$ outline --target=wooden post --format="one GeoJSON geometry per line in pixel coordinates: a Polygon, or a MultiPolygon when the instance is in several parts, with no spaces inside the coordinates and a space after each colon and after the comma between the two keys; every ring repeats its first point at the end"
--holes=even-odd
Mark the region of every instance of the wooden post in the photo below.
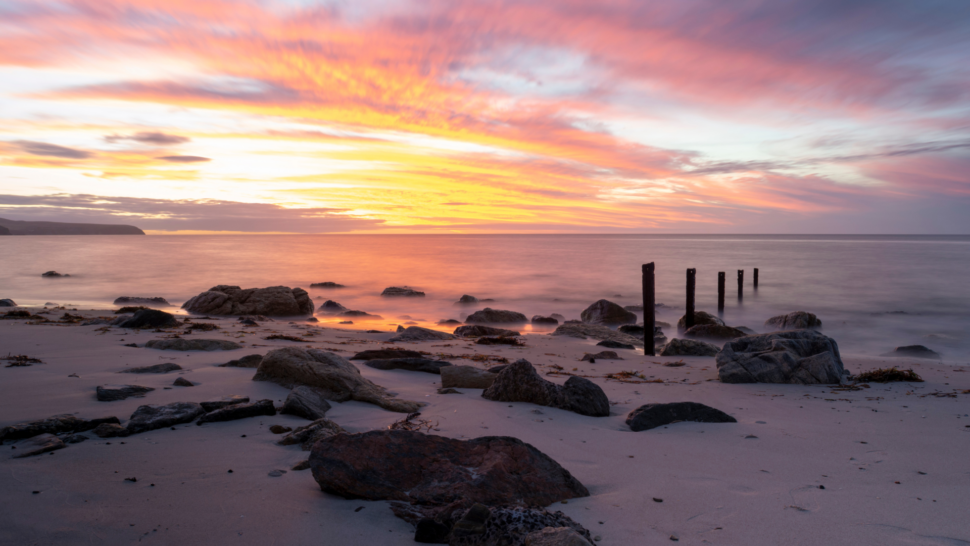
{"type": "Polygon", "coordinates": [[[718,313],[722,315],[724,311],[725,293],[726,272],[718,272],[718,313]]]}
{"type": "Polygon", "coordinates": [[[743,299],[743,288],[744,270],[738,270],[737,287],[738,285],[738,298],[739,300],[743,299]]]}
{"type": "Polygon", "coordinates": [[[685,325],[685,329],[688,329],[694,326],[695,300],[696,269],[690,267],[686,272],[687,283],[686,284],[686,304],[685,325]]]}
{"type": "Polygon", "coordinates": [[[652,261],[651,263],[642,265],[642,282],[644,317],[644,347],[645,355],[654,356],[655,352],[654,340],[655,320],[655,266],[652,261]]]}
{"type": "Polygon", "coordinates": [[[758,268],[754,268],[753,273],[753,286],[755,290],[758,288],[759,278],[759,270],[758,268]]]}

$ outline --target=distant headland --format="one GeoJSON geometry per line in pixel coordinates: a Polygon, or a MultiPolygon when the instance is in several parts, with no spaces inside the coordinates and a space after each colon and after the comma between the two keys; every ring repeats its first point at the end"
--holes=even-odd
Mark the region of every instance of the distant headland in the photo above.
{"type": "Polygon", "coordinates": [[[143,231],[135,226],[125,225],[73,223],[38,221],[17,221],[0,218],[0,236],[5,235],[146,235],[143,231]]]}

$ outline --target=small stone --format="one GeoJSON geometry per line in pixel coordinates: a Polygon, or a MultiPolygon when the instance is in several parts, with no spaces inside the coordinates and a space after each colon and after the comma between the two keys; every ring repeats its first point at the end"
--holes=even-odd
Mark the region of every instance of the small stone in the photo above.
{"type": "Polygon", "coordinates": [[[274,434],[281,434],[286,433],[292,431],[292,428],[277,424],[270,427],[270,431],[274,434]]]}
{"type": "Polygon", "coordinates": [[[659,498],[653,498],[653,501],[658,503],[662,503],[663,501],[663,499],[659,498]]]}
{"type": "Polygon", "coordinates": [[[277,469],[270,471],[268,474],[269,477],[280,477],[287,472],[286,470],[277,469]]]}
{"type": "Polygon", "coordinates": [[[195,385],[190,381],[184,378],[180,377],[173,382],[174,387],[175,386],[190,387],[194,387],[195,385]]]}

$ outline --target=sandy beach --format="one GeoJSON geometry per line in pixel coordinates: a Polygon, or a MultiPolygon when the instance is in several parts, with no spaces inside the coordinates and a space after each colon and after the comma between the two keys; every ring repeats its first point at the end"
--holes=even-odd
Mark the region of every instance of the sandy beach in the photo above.
{"type": "MultiPolygon", "coordinates": [[[[217,366],[232,359],[285,346],[314,347],[346,357],[367,349],[395,347],[428,352],[456,364],[486,367],[496,363],[471,360],[472,355],[529,360],[546,379],[562,384],[571,373],[588,377],[605,391],[611,403],[610,417],[597,418],[533,404],[483,400],[480,389],[459,389],[462,394],[437,394],[441,376],[402,370],[377,370],[355,361],[363,376],[404,399],[424,402],[420,417],[434,424],[431,434],[464,439],[495,435],[519,438],[553,458],[588,488],[592,495],[552,506],[586,527],[600,544],[874,544],[963,544],[970,541],[965,515],[970,465],[970,377],[965,368],[932,361],[843,356],[847,369],[854,373],[892,365],[914,369],[926,382],[870,384],[868,388],[720,383],[712,357],[649,357],[620,349],[623,360],[579,361],[584,354],[599,352],[594,340],[539,334],[524,335],[525,347],[483,346],[463,340],[387,343],[394,334],[332,329],[304,322],[272,321],[244,328],[234,317],[207,320],[221,329],[182,336],[239,341],[246,348],[229,351],[159,351],[143,345],[163,335],[154,331],[0,320],[2,354],[27,355],[43,361],[32,366],[0,368],[0,427],[66,413],[86,419],[117,416],[123,424],[139,405],[212,400],[235,394],[282,403],[289,390],[273,383],[252,381],[254,370],[217,366]],[[624,423],[627,413],[645,403],[697,401],[732,415],[738,423],[679,423],[634,433],[624,423]],[[156,388],[143,397],[111,402],[96,401],[97,385],[131,383],[156,388]],[[184,370],[165,374],[117,375],[127,368],[168,362],[179,364],[184,370]],[[309,343],[261,339],[273,333],[304,337],[309,343]],[[622,370],[641,373],[623,381],[604,377],[622,370]],[[194,388],[171,386],[179,376],[193,382],[194,388]],[[663,366],[681,359],[684,366],[663,366]]],[[[23,458],[0,457],[1,544],[118,544],[139,542],[163,544],[413,544],[414,527],[393,515],[386,503],[349,500],[323,493],[309,472],[289,470],[309,455],[298,446],[279,446],[270,425],[297,427],[308,422],[289,414],[201,425],[191,423],[121,438],[91,438],[52,453],[23,458]],[[267,475],[276,469],[288,471],[278,478],[267,475]]],[[[405,416],[362,402],[334,403],[327,416],[351,433],[382,429],[405,416]]],[[[112,311],[69,311],[85,317],[110,316],[112,311]]],[[[14,453],[9,441],[1,449],[14,453]]]]}

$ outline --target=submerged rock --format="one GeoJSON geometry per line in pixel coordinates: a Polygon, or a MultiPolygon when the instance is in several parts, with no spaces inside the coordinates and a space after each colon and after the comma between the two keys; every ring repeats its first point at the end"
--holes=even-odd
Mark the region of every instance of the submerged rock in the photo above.
{"type": "Polygon", "coordinates": [[[263,356],[259,354],[251,354],[253,355],[248,355],[236,360],[232,360],[224,364],[218,365],[222,367],[257,368],[263,359],[263,356]]]}
{"type": "Polygon", "coordinates": [[[442,377],[442,388],[466,388],[485,389],[491,386],[498,374],[470,366],[452,366],[441,368],[439,372],[442,377]]]}
{"type": "Polygon", "coordinates": [[[685,339],[672,338],[662,349],[659,356],[699,356],[712,357],[716,355],[720,350],[717,346],[701,341],[685,339]]]}
{"type": "Polygon", "coordinates": [[[179,377],[173,382],[173,386],[190,387],[195,387],[194,383],[182,377],[179,377]]]}
{"type": "Polygon", "coordinates": [[[293,432],[282,438],[278,443],[281,445],[301,445],[304,451],[309,451],[317,441],[331,437],[337,434],[346,434],[346,431],[330,419],[320,418],[313,422],[304,426],[296,428],[293,432]]]}
{"type": "Polygon", "coordinates": [[[502,323],[527,323],[528,319],[524,314],[513,311],[492,309],[487,307],[485,309],[477,311],[468,316],[465,320],[466,324],[481,323],[493,323],[497,324],[502,323]]]}
{"type": "Polygon", "coordinates": [[[403,341],[423,341],[446,340],[456,339],[454,335],[417,326],[410,326],[403,331],[399,331],[399,334],[388,340],[394,342],[403,341]]]}
{"type": "Polygon", "coordinates": [[[482,393],[482,397],[493,401],[514,402],[526,402],[558,408],[589,416],[600,417],[609,416],[609,400],[599,386],[587,379],[577,376],[572,376],[561,386],[541,378],[528,360],[520,359],[507,367],[500,372],[491,386],[482,393]]]}
{"type": "Polygon", "coordinates": [[[345,288],[344,285],[329,281],[318,283],[313,283],[309,286],[312,288],[330,289],[345,288]]]}
{"type": "Polygon", "coordinates": [[[404,286],[406,287],[389,287],[383,290],[381,296],[399,297],[424,297],[426,293],[404,286]]]}
{"type": "Polygon", "coordinates": [[[14,301],[14,300],[7,298],[3,299],[0,299],[0,307],[16,307],[17,305],[14,301]]]}
{"type": "Polygon", "coordinates": [[[677,422],[686,421],[714,423],[736,423],[736,419],[719,410],[694,402],[680,402],[676,403],[652,404],[642,405],[629,413],[625,423],[634,431],[640,431],[647,430],[677,422]]]}
{"type": "Polygon", "coordinates": [[[707,324],[708,325],[696,325],[687,330],[684,335],[697,338],[702,338],[726,341],[743,337],[748,334],[738,329],[727,326],[707,324]]]}
{"type": "Polygon", "coordinates": [[[452,366],[450,362],[433,360],[421,357],[423,358],[403,358],[381,359],[373,359],[365,361],[366,365],[375,369],[388,370],[398,369],[436,374],[440,374],[441,367],[452,366]]]}
{"type": "Polygon", "coordinates": [[[521,335],[519,332],[506,329],[492,327],[482,325],[475,324],[471,325],[463,325],[455,329],[454,334],[455,335],[462,337],[504,336],[517,336],[521,335]]]}
{"type": "Polygon", "coordinates": [[[401,349],[376,349],[374,350],[365,350],[354,355],[350,360],[367,360],[382,359],[405,358],[424,358],[423,354],[417,351],[401,349]]]}
{"type": "Polygon", "coordinates": [[[55,271],[47,271],[41,275],[42,277],[51,278],[66,277],[70,277],[70,275],[68,274],[62,274],[55,271]]]}
{"type": "Polygon", "coordinates": [[[779,330],[788,330],[822,328],[822,322],[814,314],[801,311],[797,311],[784,315],[776,316],[769,319],[765,322],[765,326],[779,330]]]}
{"type": "Polygon", "coordinates": [[[531,322],[533,324],[547,326],[553,326],[559,324],[559,320],[553,317],[549,317],[545,316],[536,315],[532,317],[531,322]]]}
{"type": "Polygon", "coordinates": [[[339,303],[332,300],[326,300],[321,306],[318,311],[319,313],[324,314],[336,314],[341,313],[348,310],[346,307],[339,303]]]}
{"type": "Polygon", "coordinates": [[[248,396],[236,395],[230,395],[215,401],[206,401],[199,403],[205,412],[211,412],[228,406],[245,403],[249,403],[250,399],[248,396]]]}
{"type": "Polygon", "coordinates": [[[619,349],[634,350],[636,347],[632,344],[623,343],[615,340],[602,340],[595,345],[610,348],[619,349]]]}
{"type": "Polygon", "coordinates": [[[234,404],[206,413],[199,418],[196,425],[201,425],[205,423],[228,421],[260,416],[272,416],[277,413],[272,400],[265,399],[250,403],[234,404]]]}
{"type": "Polygon", "coordinates": [[[634,324],[637,320],[636,314],[626,310],[618,304],[602,299],[587,307],[581,314],[581,319],[583,323],[590,324],[614,325],[629,324],[634,324]]]}
{"type": "Polygon", "coordinates": [[[205,412],[201,405],[193,402],[176,402],[166,405],[142,405],[132,415],[126,426],[129,432],[133,434],[163,428],[171,427],[178,424],[190,423],[205,412]]]}
{"type": "Polygon", "coordinates": [[[173,363],[165,363],[148,366],[131,368],[117,372],[119,373],[148,374],[162,374],[182,370],[182,367],[173,363]]]}
{"type": "Polygon", "coordinates": [[[313,314],[314,305],[306,291],[300,288],[292,288],[283,286],[243,289],[237,286],[219,285],[188,300],[182,307],[193,313],[220,315],[304,316],[313,314]]]}
{"type": "Polygon", "coordinates": [[[136,305],[159,306],[170,306],[169,302],[164,298],[160,297],[133,297],[125,296],[116,298],[113,303],[115,305],[136,305]]]}
{"type": "Polygon", "coordinates": [[[160,350],[193,351],[202,351],[233,350],[242,348],[242,346],[232,341],[211,339],[196,339],[171,338],[167,339],[161,339],[151,340],[146,343],[144,347],[160,350]]]}
{"type": "MultiPolygon", "coordinates": [[[[694,316],[694,322],[693,326],[711,325],[724,326],[724,322],[718,317],[704,311],[695,311],[694,316]]],[[[683,333],[686,329],[686,314],[678,320],[677,325],[678,332],[683,333]]]]}
{"type": "Polygon", "coordinates": [[[171,328],[180,326],[179,322],[174,315],[163,311],[151,309],[143,309],[135,312],[133,316],[129,317],[120,317],[112,324],[122,328],[136,329],[155,328],[171,328]]]}
{"type": "Polygon", "coordinates": [[[841,382],[845,372],[837,344],[834,340],[814,330],[792,330],[752,336],[748,336],[726,343],[716,357],[719,379],[726,383],[753,383],[835,384],[841,382]]]}
{"type": "Polygon", "coordinates": [[[885,353],[880,356],[893,357],[909,357],[927,359],[934,359],[939,360],[943,357],[938,353],[922,345],[898,346],[892,352],[885,353]]]}
{"type": "Polygon", "coordinates": [[[475,296],[467,295],[462,295],[456,303],[459,304],[473,304],[479,301],[475,296]]]}
{"type": "Polygon", "coordinates": [[[312,421],[323,418],[331,406],[320,391],[308,386],[297,386],[290,392],[285,401],[282,409],[279,413],[299,416],[312,421]]]}
{"type": "Polygon", "coordinates": [[[135,385],[104,385],[96,387],[96,398],[100,401],[114,401],[123,400],[132,397],[142,397],[148,392],[154,391],[154,388],[135,385]]]}
{"type": "Polygon", "coordinates": [[[12,458],[23,458],[43,454],[67,447],[61,439],[51,434],[41,434],[18,444],[17,451],[12,458]]]}

